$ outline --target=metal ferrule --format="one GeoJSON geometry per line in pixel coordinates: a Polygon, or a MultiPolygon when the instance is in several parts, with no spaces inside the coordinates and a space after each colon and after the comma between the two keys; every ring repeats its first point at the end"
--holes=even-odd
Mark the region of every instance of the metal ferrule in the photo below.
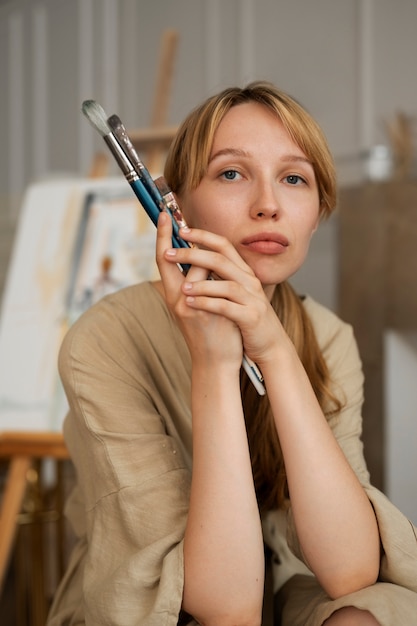
{"type": "Polygon", "coordinates": [[[137,175],[133,166],[127,157],[116,138],[111,132],[103,137],[105,141],[116,160],[121,170],[125,176],[130,182],[138,179],[138,175],[137,175]]]}

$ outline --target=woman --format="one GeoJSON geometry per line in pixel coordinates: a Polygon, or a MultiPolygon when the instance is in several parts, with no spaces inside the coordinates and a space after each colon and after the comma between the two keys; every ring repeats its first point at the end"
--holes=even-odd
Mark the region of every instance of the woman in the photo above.
{"type": "Polygon", "coordinates": [[[361,447],[362,371],[351,329],[310,298],[298,298],[286,280],[301,267],[320,219],[329,215],[335,206],[335,174],[327,144],[318,126],[296,102],[268,83],[255,83],[244,89],[228,89],[206,101],[186,118],[168,155],[165,174],[190,227],[180,233],[194,247],[171,249],[171,220],[163,213],[158,224],[157,259],[162,281],[134,286],[106,298],[86,312],[67,335],[60,353],[60,371],[71,409],[65,424],[65,437],[79,478],[69,509],[79,539],[70,566],[52,607],[49,624],[244,625],[261,624],[264,593],[264,541],[274,555],[275,624],[301,625],[374,624],[412,624],[417,614],[416,541],[413,526],[370,485],[361,447]],[[267,394],[261,398],[240,369],[244,351],[261,369],[267,394]],[[178,263],[192,266],[186,276],[178,271],[178,263]]]}

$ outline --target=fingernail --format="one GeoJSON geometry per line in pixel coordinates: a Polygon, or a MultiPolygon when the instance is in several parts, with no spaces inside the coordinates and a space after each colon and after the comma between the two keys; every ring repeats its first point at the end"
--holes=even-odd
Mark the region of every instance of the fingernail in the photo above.
{"type": "Polygon", "coordinates": [[[188,282],[184,283],[184,290],[186,291],[190,291],[192,288],[192,283],[188,282]]]}
{"type": "Polygon", "coordinates": [[[187,233],[191,232],[191,229],[187,226],[182,226],[180,230],[185,233],[187,233]]]}
{"type": "Polygon", "coordinates": [[[166,250],[165,253],[167,256],[171,256],[174,257],[176,255],[177,251],[175,248],[171,248],[166,250]]]}

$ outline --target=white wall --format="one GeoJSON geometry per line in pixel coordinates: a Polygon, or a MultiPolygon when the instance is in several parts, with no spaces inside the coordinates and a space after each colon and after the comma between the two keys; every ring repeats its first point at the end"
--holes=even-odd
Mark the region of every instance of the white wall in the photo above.
{"type": "Polygon", "coordinates": [[[391,331],[386,333],[385,341],[386,365],[385,369],[386,413],[386,492],[391,501],[399,507],[413,522],[417,524],[417,372],[417,332],[401,333],[391,331]]]}

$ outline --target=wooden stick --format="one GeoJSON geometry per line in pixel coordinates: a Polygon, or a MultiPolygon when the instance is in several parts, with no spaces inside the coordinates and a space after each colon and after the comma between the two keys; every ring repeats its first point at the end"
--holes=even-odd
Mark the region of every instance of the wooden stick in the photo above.
{"type": "MultiPolygon", "coordinates": [[[[150,123],[151,128],[156,128],[166,124],[167,114],[172,82],[174,63],[176,54],[178,39],[178,31],[168,29],[163,35],[156,83],[155,94],[150,123]]],[[[155,145],[149,148],[146,161],[146,165],[151,173],[155,173],[159,166],[163,152],[160,146],[155,145]]]]}
{"type": "Polygon", "coordinates": [[[139,129],[129,132],[129,136],[137,151],[140,152],[149,150],[150,147],[158,145],[160,149],[166,150],[171,143],[178,129],[178,126],[159,126],[161,127],[139,129]]]}
{"type": "Polygon", "coordinates": [[[40,458],[49,457],[57,459],[69,459],[69,454],[64,442],[62,433],[46,432],[29,432],[11,431],[0,433],[0,457],[28,456],[36,458],[40,458]]]}
{"type": "Polygon", "coordinates": [[[31,458],[27,456],[15,456],[10,462],[10,466],[8,474],[7,481],[2,503],[0,518],[0,592],[2,589],[4,580],[17,527],[17,517],[21,508],[26,488],[26,479],[27,473],[31,465],[31,458]]]}
{"type": "Polygon", "coordinates": [[[150,124],[151,127],[157,127],[164,124],[166,120],[168,108],[169,98],[171,91],[174,64],[178,41],[178,32],[174,30],[168,30],[163,33],[160,55],[158,71],[156,83],[155,93],[150,124]]]}

